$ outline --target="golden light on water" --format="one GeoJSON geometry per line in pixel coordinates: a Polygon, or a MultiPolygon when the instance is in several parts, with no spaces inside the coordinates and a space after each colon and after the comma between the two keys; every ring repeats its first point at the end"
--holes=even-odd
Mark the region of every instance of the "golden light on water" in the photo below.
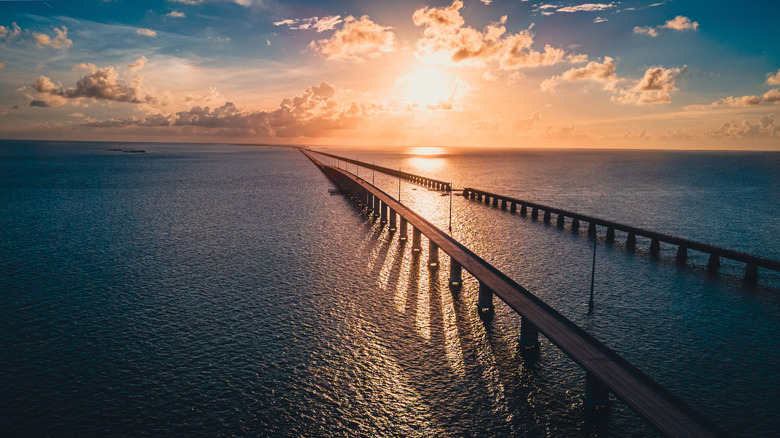
{"type": "Polygon", "coordinates": [[[446,149],[439,147],[413,147],[409,149],[409,153],[414,155],[421,156],[431,156],[440,155],[444,153],[446,149]]]}

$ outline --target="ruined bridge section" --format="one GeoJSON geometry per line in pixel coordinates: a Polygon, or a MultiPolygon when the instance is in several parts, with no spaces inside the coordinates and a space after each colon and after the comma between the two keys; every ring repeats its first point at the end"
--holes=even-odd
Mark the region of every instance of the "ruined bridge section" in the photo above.
{"type": "Polygon", "coordinates": [[[479,281],[478,311],[483,314],[492,312],[494,293],[521,317],[521,346],[525,348],[539,348],[538,336],[540,332],[585,370],[585,403],[589,406],[607,406],[609,392],[613,393],[666,435],[676,437],[707,437],[724,435],[716,427],[681,400],[548,305],[429,222],[374,186],[346,171],[321,163],[305,151],[300,150],[356,203],[370,210],[385,223],[389,220],[390,229],[395,230],[396,216],[400,216],[399,239],[406,239],[408,225],[413,229],[412,251],[421,251],[421,236],[425,235],[429,241],[429,264],[437,267],[439,248],[450,256],[450,285],[458,287],[461,283],[462,268],[466,270],[479,281]]]}
{"type": "Polygon", "coordinates": [[[650,239],[650,253],[657,254],[660,250],[660,242],[678,246],[676,258],[678,263],[686,263],[689,249],[709,254],[708,267],[709,272],[717,272],[720,266],[720,259],[723,258],[745,263],[746,267],[744,276],[747,281],[752,282],[758,280],[758,267],[775,271],[780,271],[780,262],[773,260],[690,240],[639,228],[615,222],[556,208],[472,188],[464,188],[462,194],[466,199],[472,200],[515,213],[520,205],[520,214],[526,216],[530,208],[532,219],[537,219],[543,211],[543,221],[549,224],[552,219],[552,214],[556,214],[556,225],[562,229],[565,225],[566,217],[571,219],[571,229],[575,232],[579,231],[580,222],[589,222],[588,235],[594,238],[597,234],[597,225],[606,228],[606,241],[612,243],[615,239],[615,230],[627,233],[626,246],[632,249],[636,244],[636,237],[640,236],[650,239]]]}

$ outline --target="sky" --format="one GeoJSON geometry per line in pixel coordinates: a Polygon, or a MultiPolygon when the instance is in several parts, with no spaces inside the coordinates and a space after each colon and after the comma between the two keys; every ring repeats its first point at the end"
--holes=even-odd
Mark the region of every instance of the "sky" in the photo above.
{"type": "Polygon", "coordinates": [[[780,1],[669,0],[596,2],[500,0],[411,1],[145,0],[0,1],[0,139],[229,142],[354,146],[437,146],[626,148],[780,150],[780,1]]]}

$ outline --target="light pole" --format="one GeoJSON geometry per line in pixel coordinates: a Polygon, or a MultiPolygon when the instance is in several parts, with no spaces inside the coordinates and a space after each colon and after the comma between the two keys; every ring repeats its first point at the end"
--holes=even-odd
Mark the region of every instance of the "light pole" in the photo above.
{"type": "Polygon", "coordinates": [[[592,264],[592,271],[591,282],[590,295],[589,304],[588,302],[589,309],[593,309],[594,305],[594,289],[595,271],[596,253],[597,239],[594,239],[593,259],[592,264]]]}
{"type": "Polygon", "coordinates": [[[450,200],[449,207],[449,231],[451,235],[452,233],[452,181],[449,187],[449,202],[450,200]]]}

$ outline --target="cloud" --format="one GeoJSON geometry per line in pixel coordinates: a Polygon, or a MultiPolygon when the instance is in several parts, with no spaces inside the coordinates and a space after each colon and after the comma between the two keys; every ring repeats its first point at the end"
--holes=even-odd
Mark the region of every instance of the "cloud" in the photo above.
{"type": "Polygon", "coordinates": [[[720,99],[707,105],[689,105],[683,108],[686,110],[703,110],[723,108],[740,108],[760,105],[763,102],[772,103],[776,104],[780,103],[780,89],[773,89],[768,91],[761,96],[749,95],[737,97],[731,96],[720,99]]]}
{"type": "Polygon", "coordinates": [[[177,18],[185,18],[185,14],[182,12],[176,11],[172,11],[167,14],[165,14],[166,17],[177,18]]]}
{"type": "Polygon", "coordinates": [[[347,60],[362,61],[368,58],[378,58],[383,53],[395,51],[395,36],[390,27],[385,27],[371,21],[368,16],[364,15],[358,20],[351,16],[345,17],[343,27],[335,32],[331,38],[320,40],[316,42],[312,41],[309,46],[313,50],[323,54],[328,60],[347,60]]]}
{"type": "Polygon", "coordinates": [[[4,69],[5,68],[5,64],[4,62],[0,62],[0,69],[4,69]]]}
{"type": "Polygon", "coordinates": [[[415,25],[424,27],[423,35],[416,43],[416,57],[427,62],[436,62],[451,65],[468,65],[485,68],[489,63],[498,63],[500,69],[507,70],[556,64],[564,61],[575,62],[581,61],[583,57],[568,55],[561,49],[546,45],[543,52],[530,49],[535,39],[530,28],[515,34],[506,34],[506,16],[501,17],[500,21],[488,25],[482,32],[467,26],[459,11],[463,8],[463,1],[457,0],[449,6],[437,8],[423,7],[415,11],[413,19],[415,25]]]}
{"type": "Polygon", "coordinates": [[[580,12],[587,12],[600,11],[608,9],[615,7],[615,3],[611,3],[607,4],[603,3],[587,3],[574,6],[570,6],[556,9],[556,12],[565,12],[569,13],[580,12]]]}
{"type": "Polygon", "coordinates": [[[314,30],[319,33],[334,29],[339,24],[343,22],[340,15],[334,15],[336,16],[316,17],[297,19],[286,19],[272,23],[276,26],[286,26],[290,29],[303,30],[314,30]]]}
{"type": "Polygon", "coordinates": [[[771,85],[780,85],[780,68],[776,73],[773,74],[769,73],[766,81],[766,84],[771,85]]]}
{"type": "Polygon", "coordinates": [[[766,115],[759,118],[758,124],[751,124],[748,120],[744,120],[740,123],[732,121],[725,122],[716,130],[709,131],[704,134],[705,137],[716,138],[748,138],[765,137],[776,138],[780,137],[780,126],[776,126],[774,122],[774,115],[766,115]]]}
{"type": "Polygon", "coordinates": [[[156,37],[157,33],[153,30],[145,28],[140,28],[136,30],[137,34],[146,36],[151,37],[156,37]]]}
{"type": "MultiPolygon", "coordinates": [[[[80,79],[74,88],[65,88],[59,83],[54,83],[49,77],[41,76],[30,86],[37,94],[33,96],[28,95],[32,100],[45,102],[50,106],[56,106],[64,104],[67,99],[76,99],[89,98],[101,100],[141,104],[142,103],[151,104],[157,102],[156,98],[144,88],[142,78],[136,75],[130,84],[125,84],[120,78],[115,68],[111,66],[104,68],[96,68],[80,79]]],[[[90,64],[75,66],[79,68],[89,68],[95,66],[90,64]]]]}
{"type": "Polygon", "coordinates": [[[0,24],[0,39],[5,40],[9,40],[13,39],[17,37],[21,34],[21,30],[17,23],[13,22],[11,26],[7,27],[0,24]]]}
{"type": "Polygon", "coordinates": [[[55,35],[53,38],[46,34],[34,32],[33,35],[33,39],[38,47],[45,47],[47,46],[56,49],[64,49],[70,47],[73,43],[73,41],[67,38],[67,28],[63,25],[61,29],[54,28],[55,35]]]}
{"type": "Polygon", "coordinates": [[[143,56],[142,57],[138,59],[128,66],[128,71],[134,72],[139,70],[142,69],[147,61],[147,57],[143,56]]]}
{"type": "Polygon", "coordinates": [[[680,31],[683,30],[697,30],[699,26],[699,23],[691,20],[690,18],[682,16],[676,16],[673,20],[666,20],[665,24],[653,27],[634,27],[634,33],[642,34],[645,33],[652,37],[656,37],[659,35],[659,31],[663,29],[668,29],[680,31]]]}
{"type": "Polygon", "coordinates": [[[344,104],[337,101],[335,88],[323,81],[317,86],[308,87],[303,93],[292,98],[284,99],[276,109],[269,111],[254,111],[240,108],[231,102],[227,102],[217,107],[195,106],[187,110],[165,115],[156,115],[144,118],[112,119],[101,121],[92,120],[84,123],[85,126],[100,127],[125,127],[130,126],[155,127],[203,128],[227,135],[253,135],[267,137],[313,137],[322,135],[328,131],[354,128],[379,107],[352,102],[344,104]]]}
{"type": "Polygon", "coordinates": [[[521,116],[514,122],[513,128],[517,130],[527,130],[532,128],[535,123],[541,119],[541,113],[537,111],[525,117],[521,116]]]}
{"type": "Polygon", "coordinates": [[[558,85],[564,82],[590,81],[600,84],[604,90],[612,91],[614,94],[612,99],[626,104],[654,104],[667,103],[671,101],[670,92],[678,91],[674,83],[687,72],[687,67],[666,69],[662,67],[652,67],[647,69],[642,78],[631,87],[617,87],[620,82],[632,81],[629,79],[621,78],[615,73],[616,65],[611,57],[605,57],[602,63],[591,61],[584,67],[571,69],[558,76],[554,76],[541,83],[541,89],[546,92],[553,92],[558,85]]]}

